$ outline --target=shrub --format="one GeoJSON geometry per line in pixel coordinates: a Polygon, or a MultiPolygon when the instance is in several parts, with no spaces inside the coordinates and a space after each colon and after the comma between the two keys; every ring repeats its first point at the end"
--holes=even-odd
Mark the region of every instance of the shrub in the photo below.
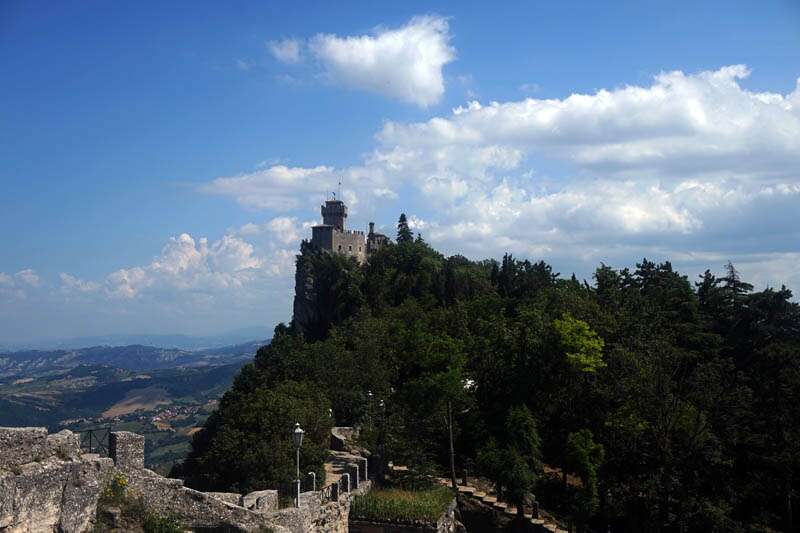
{"type": "Polygon", "coordinates": [[[119,506],[123,504],[125,499],[128,482],[127,478],[122,473],[116,472],[107,483],[101,495],[101,500],[104,505],[114,505],[119,506]]]}
{"type": "Polygon", "coordinates": [[[181,533],[185,530],[181,526],[179,520],[174,515],[164,515],[152,512],[147,514],[143,523],[143,527],[144,533],[181,533]]]}
{"type": "Polygon", "coordinates": [[[411,491],[395,489],[374,490],[366,494],[355,497],[351,506],[350,515],[351,519],[409,524],[424,523],[436,523],[455,497],[451,490],[443,487],[439,487],[423,491],[411,491]]]}

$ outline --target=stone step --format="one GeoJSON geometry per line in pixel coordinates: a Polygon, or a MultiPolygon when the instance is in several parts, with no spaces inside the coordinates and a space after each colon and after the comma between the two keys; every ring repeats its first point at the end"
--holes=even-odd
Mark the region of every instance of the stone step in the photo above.
{"type": "Polygon", "coordinates": [[[505,508],[505,513],[511,515],[516,515],[517,513],[517,508],[514,506],[509,506],[505,508]]]}
{"type": "Polygon", "coordinates": [[[532,518],[531,521],[532,524],[537,525],[544,525],[545,523],[545,521],[543,519],[539,518],[532,518]]]}
{"type": "Polygon", "coordinates": [[[489,495],[482,497],[482,501],[485,503],[492,503],[492,504],[497,502],[497,498],[493,496],[487,496],[489,495]]]}
{"type": "Polygon", "coordinates": [[[506,503],[497,501],[493,504],[493,508],[500,511],[505,511],[508,506],[506,503]]]}
{"type": "Polygon", "coordinates": [[[458,492],[460,493],[471,494],[475,492],[477,490],[473,487],[469,486],[458,486],[458,492]]]}
{"type": "Polygon", "coordinates": [[[478,491],[477,490],[471,495],[474,497],[478,499],[482,499],[488,495],[484,492],[478,491]]]}

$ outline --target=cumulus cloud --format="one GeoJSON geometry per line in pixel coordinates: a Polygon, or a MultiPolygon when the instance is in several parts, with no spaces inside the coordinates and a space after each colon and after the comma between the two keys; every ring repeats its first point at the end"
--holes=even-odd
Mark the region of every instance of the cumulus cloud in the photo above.
{"type": "Polygon", "coordinates": [[[340,169],[329,167],[273,167],[257,173],[215,180],[206,190],[235,197],[243,205],[286,210],[303,205],[321,180],[332,184],[341,173],[352,177],[352,193],[359,202],[392,201],[401,189],[404,207],[413,202],[415,219],[424,220],[426,238],[449,252],[465,252],[476,257],[512,252],[572,264],[595,265],[601,260],[628,264],[644,255],[655,257],[697,257],[745,259],[755,253],[767,259],[748,263],[763,271],[765,262],[800,248],[800,230],[794,220],[800,194],[800,85],[788,94],[749,91],[742,84],[750,72],[746,66],[736,65],[699,73],[667,72],[657,75],[649,85],[623,87],[548,99],[529,98],[507,102],[472,102],[424,122],[410,123],[386,122],[376,136],[376,147],[357,165],[340,169]]]}
{"type": "Polygon", "coordinates": [[[67,273],[60,273],[59,278],[61,282],[60,291],[66,294],[79,293],[92,293],[99,290],[101,288],[101,284],[96,282],[83,280],[67,273]]]}
{"type": "Polygon", "coordinates": [[[254,255],[254,246],[235,236],[227,235],[221,239],[210,244],[206,238],[195,239],[190,235],[185,233],[178,236],[170,238],[159,255],[148,265],[120,269],[108,275],[106,285],[109,294],[125,298],[132,298],[147,290],[170,293],[176,291],[212,292],[216,290],[239,289],[252,279],[265,261],[254,255]]]}
{"type": "Polygon", "coordinates": [[[607,176],[651,176],[674,180],[690,175],[705,175],[714,172],[766,179],[795,177],[800,159],[800,110],[796,104],[800,87],[789,95],[750,92],[738,83],[750,73],[746,67],[739,65],[690,75],[677,71],[659,74],[650,87],[629,86],[613,90],[601,90],[593,94],[574,94],[562,99],[534,99],[484,105],[477,102],[455,109],[450,117],[436,117],[424,123],[402,124],[388,122],[379,135],[385,154],[401,148],[413,152],[429,152],[446,148],[456,155],[461,153],[459,148],[482,149],[492,146],[527,154],[561,158],[581,168],[607,176]]]}
{"type": "Polygon", "coordinates": [[[327,197],[338,182],[343,180],[347,186],[342,190],[344,199],[348,202],[351,212],[355,210],[362,195],[378,198],[396,198],[396,193],[389,187],[383,170],[377,167],[357,166],[339,169],[328,166],[304,167],[291,167],[283,165],[274,165],[257,171],[236,176],[218,178],[202,186],[201,190],[208,193],[232,197],[241,205],[249,208],[285,211],[316,205],[327,197]]]}
{"type": "Polygon", "coordinates": [[[442,67],[455,59],[455,49],[449,45],[450,37],[448,23],[445,18],[433,16],[413,17],[405,26],[394,29],[380,28],[370,35],[340,37],[332,34],[320,34],[311,39],[309,45],[310,51],[322,64],[328,79],[333,83],[382,94],[392,98],[426,107],[436,103],[440,100],[445,90],[442,67]]]}
{"type": "Polygon", "coordinates": [[[270,53],[280,62],[290,64],[298,63],[301,59],[301,52],[302,44],[299,40],[290,38],[277,41],[271,41],[267,43],[267,47],[270,53]]]}

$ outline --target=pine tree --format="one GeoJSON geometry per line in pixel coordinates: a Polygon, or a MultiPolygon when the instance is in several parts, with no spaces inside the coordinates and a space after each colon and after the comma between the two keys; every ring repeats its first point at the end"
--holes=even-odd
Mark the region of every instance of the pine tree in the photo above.
{"type": "Polygon", "coordinates": [[[399,218],[397,229],[397,243],[412,242],[413,240],[413,234],[408,224],[406,216],[403,212],[399,218]]]}

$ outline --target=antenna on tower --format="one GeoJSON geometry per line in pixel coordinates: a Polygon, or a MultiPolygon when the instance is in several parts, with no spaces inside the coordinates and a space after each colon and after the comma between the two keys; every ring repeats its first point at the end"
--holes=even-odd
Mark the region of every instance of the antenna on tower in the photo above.
{"type": "Polygon", "coordinates": [[[342,185],[341,176],[340,179],[338,183],[338,195],[341,199],[341,187],[342,185]]]}

